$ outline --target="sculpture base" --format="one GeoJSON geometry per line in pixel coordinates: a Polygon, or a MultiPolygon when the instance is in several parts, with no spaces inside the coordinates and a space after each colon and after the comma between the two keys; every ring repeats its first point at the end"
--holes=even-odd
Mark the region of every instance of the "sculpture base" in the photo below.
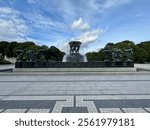
{"type": "Polygon", "coordinates": [[[107,60],[105,61],[104,62],[106,67],[111,67],[112,66],[112,62],[111,62],[107,60]]]}
{"type": "Polygon", "coordinates": [[[79,53],[72,53],[66,56],[66,62],[84,62],[84,56],[79,53]]]}
{"type": "Polygon", "coordinates": [[[50,62],[46,61],[48,62],[16,62],[15,64],[15,68],[97,68],[112,67],[134,67],[134,63],[132,62],[130,62],[130,65],[128,62],[124,63],[120,62],[122,63],[118,62],[120,63],[111,62],[107,63],[109,62],[50,62]]]}
{"type": "Polygon", "coordinates": [[[121,67],[123,68],[118,67],[114,67],[112,68],[109,67],[105,68],[16,68],[15,67],[14,72],[18,72],[18,74],[24,72],[24,74],[105,74],[101,72],[113,72],[112,74],[116,74],[114,72],[135,72],[137,71],[136,68],[132,67],[121,67]]]}
{"type": "MultiPolygon", "coordinates": [[[[112,62],[112,66],[113,66],[116,67],[114,66],[120,67],[124,66],[123,62],[119,61],[115,61],[117,62],[112,62]]],[[[128,66],[126,63],[124,64],[127,66],[128,66]]]]}

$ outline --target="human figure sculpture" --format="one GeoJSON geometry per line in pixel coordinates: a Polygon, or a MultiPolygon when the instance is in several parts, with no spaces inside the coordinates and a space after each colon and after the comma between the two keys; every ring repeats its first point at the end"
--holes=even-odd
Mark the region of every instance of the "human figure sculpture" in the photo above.
{"type": "Polygon", "coordinates": [[[33,52],[35,51],[29,50],[27,53],[29,60],[30,61],[32,62],[36,60],[37,53],[33,52]]]}
{"type": "Polygon", "coordinates": [[[80,41],[71,41],[70,43],[69,41],[70,49],[70,53],[79,53],[79,51],[81,43],[80,41]]]}
{"type": "Polygon", "coordinates": [[[132,49],[126,49],[125,52],[127,59],[127,61],[132,61],[132,56],[133,52],[132,49]]]}
{"type": "Polygon", "coordinates": [[[105,61],[109,61],[109,59],[111,55],[111,50],[107,49],[108,50],[104,50],[105,54],[105,61]]]}
{"type": "Polygon", "coordinates": [[[112,59],[113,57],[114,62],[117,62],[121,60],[122,56],[122,51],[119,49],[114,49],[112,55],[112,59]]]}
{"type": "Polygon", "coordinates": [[[17,58],[17,61],[22,61],[23,59],[24,50],[20,50],[22,49],[16,51],[17,58]]]}

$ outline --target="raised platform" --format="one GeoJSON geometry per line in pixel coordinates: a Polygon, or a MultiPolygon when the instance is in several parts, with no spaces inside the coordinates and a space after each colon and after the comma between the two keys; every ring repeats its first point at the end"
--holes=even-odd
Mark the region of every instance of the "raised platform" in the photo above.
{"type": "Polygon", "coordinates": [[[103,62],[105,61],[97,62],[50,62],[46,61],[48,62],[16,62],[15,64],[15,68],[105,68],[109,67],[107,68],[111,67],[113,68],[120,67],[118,68],[130,67],[134,67],[134,63],[132,61],[126,62],[124,63],[119,61],[117,62],[108,62],[110,61],[103,62]]]}
{"type": "Polygon", "coordinates": [[[58,73],[62,74],[63,73],[91,73],[108,72],[134,72],[136,71],[136,67],[135,69],[134,66],[133,62],[128,62],[124,63],[120,62],[110,62],[106,61],[108,62],[16,62],[15,65],[15,72],[43,72],[58,73]]]}
{"type": "Polygon", "coordinates": [[[107,72],[136,72],[136,68],[127,67],[121,68],[113,67],[115,68],[15,68],[14,71],[17,72],[43,72],[58,73],[56,72],[63,73],[79,73],[77,72],[84,73],[90,73],[94,72],[92,73],[107,72]]]}

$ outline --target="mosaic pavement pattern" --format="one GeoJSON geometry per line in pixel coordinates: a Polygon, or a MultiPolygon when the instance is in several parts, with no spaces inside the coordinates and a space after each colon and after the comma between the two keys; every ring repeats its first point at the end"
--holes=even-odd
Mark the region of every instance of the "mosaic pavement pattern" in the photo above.
{"type": "Polygon", "coordinates": [[[3,113],[150,113],[150,95],[82,95],[64,96],[60,95],[62,96],[0,96],[0,112],[3,113]]]}

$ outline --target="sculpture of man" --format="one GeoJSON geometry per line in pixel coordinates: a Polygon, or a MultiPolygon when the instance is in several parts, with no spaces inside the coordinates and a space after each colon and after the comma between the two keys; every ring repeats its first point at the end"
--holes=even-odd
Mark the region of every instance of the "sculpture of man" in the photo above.
{"type": "Polygon", "coordinates": [[[122,51],[119,49],[114,48],[116,49],[113,50],[112,57],[115,62],[121,61],[122,55],[122,51]]]}
{"type": "Polygon", "coordinates": [[[126,49],[125,52],[127,59],[127,61],[132,61],[132,57],[133,53],[132,49],[126,49]]]}
{"type": "Polygon", "coordinates": [[[70,43],[69,41],[70,49],[70,53],[79,53],[79,51],[81,43],[80,41],[71,41],[70,43]]]}

